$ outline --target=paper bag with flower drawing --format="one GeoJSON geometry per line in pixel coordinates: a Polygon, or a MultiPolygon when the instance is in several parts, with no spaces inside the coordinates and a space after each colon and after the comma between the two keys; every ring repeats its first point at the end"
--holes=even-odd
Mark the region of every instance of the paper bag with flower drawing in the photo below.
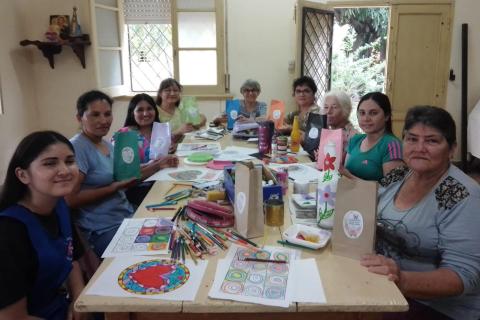
{"type": "Polygon", "coordinates": [[[337,183],[340,177],[339,171],[333,170],[324,170],[321,174],[318,180],[317,193],[317,222],[320,227],[328,229],[332,229],[334,220],[337,189],[337,183]]]}
{"type": "Polygon", "coordinates": [[[342,129],[337,129],[333,130],[329,129],[322,129],[321,132],[319,148],[318,150],[317,167],[320,170],[338,170],[342,159],[343,159],[343,136],[342,129]]]}

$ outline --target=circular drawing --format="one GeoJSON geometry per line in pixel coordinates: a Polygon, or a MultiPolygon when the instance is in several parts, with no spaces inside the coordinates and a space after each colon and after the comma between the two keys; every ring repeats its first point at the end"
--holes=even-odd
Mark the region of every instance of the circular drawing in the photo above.
{"type": "Polygon", "coordinates": [[[276,275],[269,275],[266,284],[270,286],[277,286],[282,287],[280,286],[286,287],[287,283],[287,278],[285,277],[280,276],[276,275]]]}
{"type": "Polygon", "coordinates": [[[135,155],[134,150],[130,147],[126,146],[128,147],[124,147],[121,152],[122,159],[125,163],[130,164],[133,162],[135,155]]]}
{"type": "Polygon", "coordinates": [[[245,294],[246,296],[261,297],[262,295],[262,288],[257,286],[246,286],[245,289],[245,294]]]}
{"type": "Polygon", "coordinates": [[[256,252],[255,254],[255,258],[260,259],[269,259],[270,257],[270,253],[267,251],[261,251],[263,250],[256,252]]]}
{"type": "Polygon", "coordinates": [[[242,293],[244,289],[243,284],[238,282],[234,282],[224,281],[221,286],[221,290],[226,293],[231,294],[238,294],[242,293]]]}
{"type": "Polygon", "coordinates": [[[248,261],[236,260],[235,259],[232,263],[232,266],[237,269],[248,270],[250,267],[250,265],[248,261]]]}
{"type": "Polygon", "coordinates": [[[167,260],[148,260],[137,263],[123,270],[118,277],[118,283],[122,289],[131,293],[143,295],[149,295],[165,293],[177,289],[186,283],[190,275],[190,271],[184,264],[167,260]]]}
{"type": "Polygon", "coordinates": [[[238,269],[230,269],[227,273],[225,280],[228,281],[238,281],[242,282],[246,280],[247,274],[245,271],[238,269]]]}
{"type": "Polygon", "coordinates": [[[285,296],[285,288],[283,287],[266,287],[264,291],[264,298],[273,299],[283,299],[285,296]]]}
{"type": "Polygon", "coordinates": [[[248,275],[248,281],[255,284],[259,284],[263,282],[265,276],[262,274],[252,273],[248,275]]]}
{"type": "Polygon", "coordinates": [[[284,274],[288,272],[288,265],[283,263],[271,263],[270,265],[269,263],[268,269],[270,272],[278,274],[284,274]]]}
{"type": "Polygon", "coordinates": [[[290,259],[290,255],[288,253],[282,252],[278,252],[274,253],[274,260],[289,261],[290,259]]]}

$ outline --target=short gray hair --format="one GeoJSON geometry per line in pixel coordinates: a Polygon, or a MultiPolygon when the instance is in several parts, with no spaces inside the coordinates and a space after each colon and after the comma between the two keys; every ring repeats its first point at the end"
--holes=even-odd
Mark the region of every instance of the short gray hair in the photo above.
{"type": "Polygon", "coordinates": [[[247,89],[253,89],[259,92],[261,91],[261,87],[258,81],[251,79],[247,79],[242,85],[240,88],[240,93],[243,93],[247,89]]]}
{"type": "Polygon", "coordinates": [[[328,92],[327,92],[323,98],[323,105],[328,97],[332,97],[336,99],[342,110],[343,114],[347,120],[348,119],[352,110],[352,105],[350,96],[345,92],[343,91],[337,90],[333,90],[328,92]]]}

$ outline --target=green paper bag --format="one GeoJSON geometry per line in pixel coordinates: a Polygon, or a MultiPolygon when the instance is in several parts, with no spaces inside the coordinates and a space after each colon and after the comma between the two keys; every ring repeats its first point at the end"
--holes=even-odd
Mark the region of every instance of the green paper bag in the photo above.
{"type": "Polygon", "coordinates": [[[201,123],[201,118],[200,114],[196,100],[196,98],[191,96],[186,96],[184,97],[183,97],[181,102],[179,106],[180,113],[181,115],[181,119],[183,123],[189,123],[193,125],[197,125],[201,123]]]}
{"type": "Polygon", "coordinates": [[[114,179],[117,181],[127,180],[133,178],[141,178],[140,167],[140,160],[138,146],[138,133],[133,131],[127,132],[116,132],[114,139],[115,143],[114,148],[114,179]]]}

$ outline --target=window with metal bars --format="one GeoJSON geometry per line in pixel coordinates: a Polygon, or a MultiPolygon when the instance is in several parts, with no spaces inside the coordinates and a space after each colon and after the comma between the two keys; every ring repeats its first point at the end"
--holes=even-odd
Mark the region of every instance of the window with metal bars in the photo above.
{"type": "Polygon", "coordinates": [[[131,91],[156,91],[161,81],[174,76],[174,68],[172,38],[172,28],[171,24],[130,24],[128,27],[129,55],[131,82],[131,91]]]}

